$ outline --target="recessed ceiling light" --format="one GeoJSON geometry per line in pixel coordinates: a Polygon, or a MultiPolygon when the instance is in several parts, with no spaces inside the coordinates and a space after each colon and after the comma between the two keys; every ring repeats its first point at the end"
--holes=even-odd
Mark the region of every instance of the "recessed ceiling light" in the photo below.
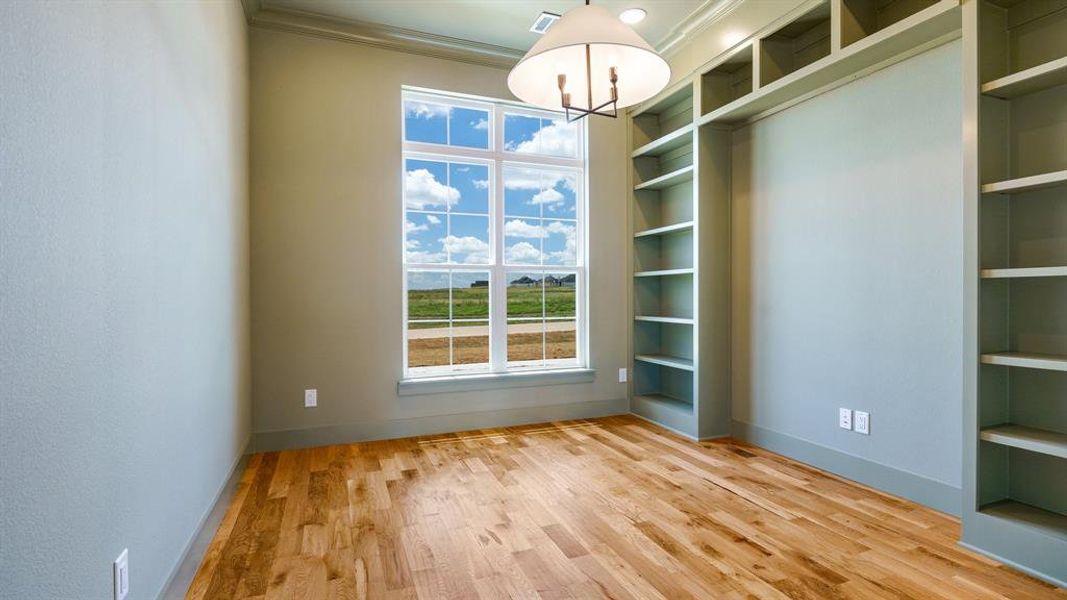
{"type": "Polygon", "coordinates": [[[622,12],[619,16],[620,20],[625,23],[630,25],[635,24],[643,20],[647,14],[645,10],[640,8],[631,8],[622,12]]]}

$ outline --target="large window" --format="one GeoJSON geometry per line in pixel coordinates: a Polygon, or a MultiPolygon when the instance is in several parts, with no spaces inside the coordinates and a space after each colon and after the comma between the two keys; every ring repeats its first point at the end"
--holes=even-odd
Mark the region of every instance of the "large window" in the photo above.
{"type": "Polygon", "coordinates": [[[584,367],[584,281],[585,144],[583,126],[566,122],[560,114],[528,109],[517,105],[406,90],[403,94],[404,164],[403,180],[404,241],[405,377],[412,378],[460,374],[584,367]]]}

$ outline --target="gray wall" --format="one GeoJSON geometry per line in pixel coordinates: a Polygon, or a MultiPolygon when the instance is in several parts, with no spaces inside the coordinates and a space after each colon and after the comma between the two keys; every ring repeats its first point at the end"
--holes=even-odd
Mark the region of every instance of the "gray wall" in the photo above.
{"type": "Polygon", "coordinates": [[[627,284],[625,259],[627,246],[626,134],[624,120],[590,120],[590,220],[589,239],[591,364],[599,371],[593,383],[501,390],[397,397],[396,384],[402,373],[402,334],[401,85],[407,85],[509,99],[504,70],[287,33],[253,29],[251,35],[252,137],[252,310],[254,425],[257,449],[478,428],[493,425],[627,412],[626,385],[617,383],[617,369],[627,365],[627,284]],[[303,408],[303,389],[318,388],[318,408],[303,408]]]}
{"type": "Polygon", "coordinates": [[[157,596],[246,444],[249,436],[247,190],[247,61],[244,17],[237,2],[7,2],[0,5],[0,334],[0,598],[76,600],[111,598],[111,562],[128,546],[133,600],[157,596]]]}
{"type": "Polygon", "coordinates": [[[960,43],[954,41],[760,121],[735,133],[734,175],[734,417],[743,431],[797,457],[957,513],[961,466],[963,247],[960,43]],[[871,436],[864,436],[837,428],[838,406],[871,412],[871,436]]]}

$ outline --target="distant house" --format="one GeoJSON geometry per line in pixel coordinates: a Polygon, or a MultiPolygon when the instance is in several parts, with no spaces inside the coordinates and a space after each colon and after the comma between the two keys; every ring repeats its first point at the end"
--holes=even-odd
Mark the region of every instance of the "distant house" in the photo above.
{"type": "Polygon", "coordinates": [[[559,279],[561,287],[572,287],[572,288],[576,286],[576,274],[569,274],[559,279]]]}
{"type": "Polygon", "coordinates": [[[489,286],[489,282],[486,280],[477,280],[470,284],[470,288],[486,288],[489,286]]]}
{"type": "Polygon", "coordinates": [[[561,287],[562,283],[562,280],[555,277],[551,275],[547,275],[544,279],[544,283],[545,287],[561,287]]]}
{"type": "Polygon", "coordinates": [[[535,287],[541,284],[540,280],[533,279],[528,276],[524,276],[520,278],[512,281],[508,284],[512,287],[535,287]]]}

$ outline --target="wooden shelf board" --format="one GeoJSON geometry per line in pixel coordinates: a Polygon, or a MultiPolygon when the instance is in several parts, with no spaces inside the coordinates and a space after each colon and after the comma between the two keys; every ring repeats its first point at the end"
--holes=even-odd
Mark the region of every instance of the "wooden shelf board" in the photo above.
{"type": "Polygon", "coordinates": [[[1058,277],[1067,276],[1067,266],[1056,266],[1052,267],[1009,268],[997,269],[981,269],[981,278],[986,279],[1025,278],[1052,277],[1058,277]]]}
{"type": "Polygon", "coordinates": [[[659,190],[674,186],[685,182],[692,181],[694,168],[692,164],[675,170],[642,183],[635,186],[634,190],[659,190]]]}
{"type": "Polygon", "coordinates": [[[981,93],[1003,99],[1010,99],[1062,85],[1067,83],[1067,56],[985,83],[981,86],[981,93]]]}
{"type": "Polygon", "coordinates": [[[1019,523],[1036,529],[1047,535],[1065,540],[1067,540],[1067,516],[1039,508],[1013,500],[1006,500],[985,505],[980,508],[981,513],[1019,523]]]}
{"type": "Polygon", "coordinates": [[[982,185],[982,193],[1000,193],[1004,194],[1019,193],[1063,185],[1067,184],[1067,170],[1053,172],[996,182],[982,185]]]}
{"type": "Polygon", "coordinates": [[[653,322],[675,324],[692,325],[695,321],[691,318],[669,317],[652,316],[639,315],[634,317],[635,321],[653,322]]]}
{"type": "Polygon", "coordinates": [[[701,116],[696,124],[721,123],[731,124],[741,122],[818,91],[896,57],[949,34],[961,28],[959,0],[942,0],[937,3],[823,58],[816,61],[757,90],[746,96],[701,116]]]}
{"type": "Polygon", "coordinates": [[[682,127],[644,145],[637,149],[631,154],[635,158],[643,156],[658,156],[675,149],[679,148],[692,141],[693,124],[691,123],[682,127]]]}
{"type": "Polygon", "coordinates": [[[694,364],[692,360],[683,358],[660,355],[655,355],[638,354],[633,357],[638,361],[689,371],[694,371],[694,364]]]}
{"type": "Polygon", "coordinates": [[[634,273],[634,277],[657,277],[666,276],[691,275],[695,272],[693,268],[681,268],[679,269],[666,269],[662,270],[640,271],[634,273]]]}
{"type": "Polygon", "coordinates": [[[980,436],[981,440],[1061,458],[1067,458],[1067,434],[1058,433],[1041,429],[1017,425],[1001,425],[982,429],[980,436]]]}
{"type": "Polygon", "coordinates": [[[1048,370],[1067,371],[1067,357],[1051,355],[1015,352],[1003,352],[982,354],[981,363],[988,364],[1048,370]]]}
{"type": "Polygon", "coordinates": [[[656,393],[650,393],[648,394],[639,394],[634,396],[635,399],[659,405],[691,416],[693,412],[693,404],[666,394],[656,393]]]}
{"type": "Polygon", "coordinates": [[[673,224],[641,231],[635,233],[633,237],[637,238],[662,235],[666,234],[692,230],[694,223],[693,221],[687,221],[673,224]]]}

